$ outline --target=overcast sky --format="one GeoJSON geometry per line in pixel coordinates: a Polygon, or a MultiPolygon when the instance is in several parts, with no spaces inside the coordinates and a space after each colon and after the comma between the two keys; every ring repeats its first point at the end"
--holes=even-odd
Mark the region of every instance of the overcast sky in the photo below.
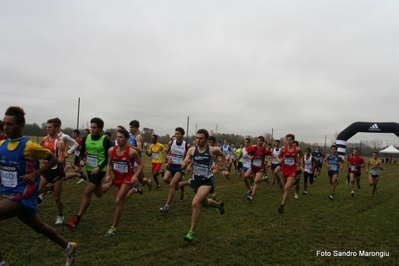
{"type": "MultiPolygon", "coordinates": [[[[188,115],[190,119],[189,135],[194,134],[196,127],[220,132],[254,136],[272,132],[276,139],[293,132],[298,140],[323,143],[326,135],[328,146],[337,134],[355,121],[378,122],[398,122],[399,78],[399,1],[318,1],[214,1],[0,1],[0,111],[13,104],[25,108],[28,123],[41,123],[52,117],[59,117],[63,122],[63,127],[76,127],[78,98],[81,100],[80,127],[94,117],[101,117],[105,122],[105,128],[113,128],[120,124],[126,126],[133,119],[139,120],[142,127],[153,128],[158,135],[173,134],[176,126],[186,127],[188,115]]],[[[349,140],[382,138],[383,143],[399,144],[399,139],[394,134],[359,134],[349,140]]]]}

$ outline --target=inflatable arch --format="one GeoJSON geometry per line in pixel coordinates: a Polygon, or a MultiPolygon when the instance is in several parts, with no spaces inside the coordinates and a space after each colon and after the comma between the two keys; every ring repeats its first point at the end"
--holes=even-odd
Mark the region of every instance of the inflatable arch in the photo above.
{"type": "Polygon", "coordinates": [[[382,123],[374,122],[355,122],[342,131],[337,137],[336,144],[338,148],[338,153],[341,157],[345,157],[346,148],[347,144],[347,140],[359,132],[380,133],[393,133],[399,137],[399,124],[392,122],[380,122],[382,123]]]}

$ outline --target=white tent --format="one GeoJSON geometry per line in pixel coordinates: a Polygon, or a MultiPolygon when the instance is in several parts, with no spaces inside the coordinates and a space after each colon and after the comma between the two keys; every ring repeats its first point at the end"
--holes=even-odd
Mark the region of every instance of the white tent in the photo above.
{"type": "Polygon", "coordinates": [[[397,149],[392,145],[390,145],[390,146],[383,150],[379,151],[379,153],[384,153],[395,154],[399,154],[399,150],[397,149]]]}

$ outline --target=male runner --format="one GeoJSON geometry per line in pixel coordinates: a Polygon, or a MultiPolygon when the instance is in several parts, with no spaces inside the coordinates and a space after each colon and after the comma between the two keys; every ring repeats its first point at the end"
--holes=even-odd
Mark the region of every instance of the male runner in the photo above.
{"type": "MultiPolygon", "coordinates": [[[[70,266],[74,264],[77,244],[73,242],[68,242],[52,227],[43,222],[37,214],[37,203],[38,189],[40,181],[40,176],[46,171],[50,169],[57,164],[58,160],[50,151],[24,137],[22,133],[25,123],[25,113],[23,109],[19,107],[12,106],[7,109],[5,113],[4,124],[4,129],[7,139],[0,141],[0,159],[1,194],[8,195],[6,199],[0,201],[0,220],[8,219],[13,217],[17,217],[36,232],[43,235],[63,248],[66,256],[66,266],[70,266]],[[38,160],[46,160],[46,162],[40,169],[38,160]]],[[[8,237],[10,228],[3,228],[3,235],[8,237]]],[[[0,252],[0,265],[6,265],[6,264],[0,252]]],[[[54,262],[51,264],[58,264],[58,262],[54,262]]],[[[9,237],[11,241],[16,241],[9,237]]]]}
{"type": "Polygon", "coordinates": [[[327,154],[324,160],[323,159],[323,163],[327,168],[328,166],[328,174],[331,187],[331,193],[329,197],[330,201],[331,200],[333,199],[336,187],[337,180],[338,178],[339,170],[342,170],[344,166],[344,162],[342,158],[338,155],[337,151],[337,147],[335,144],[331,146],[331,154],[327,154]],[[341,167],[340,165],[341,162],[341,167]]]}
{"type": "Polygon", "coordinates": [[[316,180],[316,178],[320,176],[321,170],[323,163],[323,158],[324,156],[319,146],[317,146],[315,151],[312,154],[312,155],[315,159],[316,163],[314,170],[314,180],[316,180]]]}
{"type": "Polygon", "coordinates": [[[168,161],[167,165],[168,170],[164,176],[164,182],[169,183],[169,191],[168,196],[166,202],[164,206],[160,208],[160,212],[168,213],[169,209],[169,205],[173,198],[176,191],[180,188],[182,192],[180,199],[183,200],[184,198],[184,190],[182,190],[185,187],[179,187],[179,182],[181,181],[184,174],[184,170],[180,167],[183,161],[187,151],[190,147],[183,138],[185,133],[184,129],[178,126],[175,130],[175,139],[169,142],[166,150],[166,154],[168,161]]]}
{"type": "Polygon", "coordinates": [[[358,189],[360,189],[360,184],[361,168],[366,166],[363,158],[357,154],[359,152],[358,148],[354,148],[352,152],[352,156],[349,158],[348,162],[350,170],[350,179],[351,195],[353,198],[354,194],[354,189],[355,179],[358,189]]]}
{"type": "Polygon", "coordinates": [[[143,170],[144,166],[143,162],[136,151],[128,145],[129,134],[127,130],[121,129],[116,134],[118,146],[111,147],[108,151],[108,161],[106,173],[106,181],[110,183],[110,174],[112,169],[114,176],[115,200],[115,209],[113,222],[110,229],[104,235],[109,237],[115,235],[117,226],[122,215],[123,205],[125,202],[125,198],[132,185],[138,183],[138,176],[143,170]],[[134,170],[134,164],[137,163],[138,167],[137,171],[134,170]]]}
{"type": "MultiPolygon", "coordinates": [[[[64,144],[63,140],[58,136],[58,132],[61,125],[61,121],[56,118],[47,120],[47,131],[48,135],[45,137],[41,143],[42,146],[50,151],[58,160],[57,164],[50,169],[45,171],[42,175],[39,190],[40,193],[44,193],[49,190],[45,190],[45,186],[49,183],[53,185],[53,197],[56,204],[58,212],[55,224],[62,224],[64,220],[63,209],[63,203],[61,199],[62,189],[63,183],[63,179],[65,175],[63,166],[65,161],[64,144]]],[[[38,201],[42,201],[41,197],[38,201]]]]}
{"type": "Polygon", "coordinates": [[[164,160],[163,155],[166,149],[165,146],[158,142],[158,136],[154,134],[151,136],[151,140],[152,144],[151,144],[146,152],[148,156],[152,157],[152,170],[153,178],[156,184],[155,190],[156,189],[160,189],[161,187],[158,180],[158,175],[161,174],[161,176],[163,171],[162,167],[162,164],[164,160]]]}
{"type": "Polygon", "coordinates": [[[71,229],[76,227],[79,223],[83,215],[91,203],[91,198],[93,193],[98,197],[102,197],[105,192],[112,186],[112,182],[102,185],[102,179],[104,178],[106,171],[106,167],[108,160],[108,151],[110,147],[110,140],[102,134],[104,123],[101,118],[96,117],[91,119],[91,133],[83,138],[81,143],[80,164],[81,166],[85,166],[88,176],[89,182],[86,187],[84,197],[80,205],[79,211],[76,217],[66,224],[71,229]]]}
{"type": "MultiPolygon", "coordinates": [[[[78,177],[80,178],[77,184],[81,184],[82,183],[87,179],[86,176],[81,169],[83,168],[80,164],[80,152],[82,140],[80,137],[80,130],[78,129],[74,129],[72,133],[72,137],[78,144],[78,146],[75,150],[74,155],[74,160],[73,165],[74,169],[74,173],[66,173],[65,181],[74,177],[78,177]]],[[[67,167],[70,168],[73,166],[69,163],[67,163],[67,167]]]]}
{"type": "Polygon", "coordinates": [[[280,151],[280,140],[275,140],[274,144],[274,148],[272,150],[272,157],[273,155],[271,167],[273,178],[273,187],[275,184],[277,179],[277,184],[280,189],[282,190],[283,186],[281,182],[281,180],[279,174],[281,170],[281,164],[282,163],[278,162],[277,157],[280,151]]]}
{"type": "Polygon", "coordinates": [[[369,174],[369,182],[370,186],[373,186],[371,196],[374,196],[376,192],[380,174],[381,170],[383,170],[383,166],[381,160],[378,159],[378,152],[375,151],[375,153],[374,151],[371,160],[370,158],[366,165],[366,169],[369,174]]]}
{"type": "Polygon", "coordinates": [[[286,201],[288,200],[290,188],[294,185],[296,173],[298,158],[301,163],[302,161],[302,153],[300,152],[300,148],[294,145],[295,136],[292,134],[286,134],[286,145],[281,148],[278,154],[277,158],[278,162],[282,163],[281,168],[282,177],[285,184],[284,189],[284,193],[280,207],[278,209],[279,213],[283,212],[286,201]],[[298,157],[298,153],[300,156],[298,157]]]}
{"type": "Polygon", "coordinates": [[[312,156],[310,148],[306,148],[305,153],[303,157],[303,161],[302,163],[304,166],[304,188],[303,195],[307,195],[308,182],[308,178],[311,185],[314,181],[314,170],[316,163],[316,161],[314,157],[312,156]]]}
{"type": "Polygon", "coordinates": [[[263,136],[259,136],[257,139],[257,146],[251,146],[247,148],[247,156],[251,161],[251,168],[245,172],[244,176],[244,180],[251,178],[251,175],[255,175],[254,182],[251,195],[248,195],[247,198],[249,201],[253,201],[253,198],[257,191],[259,185],[262,180],[264,172],[266,171],[265,157],[272,154],[271,151],[264,147],[264,143],[265,141],[263,136]]]}
{"type": "Polygon", "coordinates": [[[184,171],[188,165],[192,164],[192,170],[193,174],[189,184],[196,194],[195,195],[192,202],[192,213],[190,230],[184,238],[185,241],[190,242],[193,240],[194,233],[198,223],[200,215],[200,206],[207,207],[213,207],[218,208],[221,215],[224,213],[224,202],[220,201],[219,203],[212,199],[207,198],[208,194],[212,192],[214,188],[213,183],[214,185],[213,167],[218,156],[222,156],[223,168],[223,174],[225,177],[229,173],[226,166],[225,154],[219,149],[208,145],[208,141],[209,135],[208,131],[204,129],[199,129],[196,134],[196,140],[197,146],[192,147],[188,150],[184,160],[181,165],[181,167],[184,171]]]}

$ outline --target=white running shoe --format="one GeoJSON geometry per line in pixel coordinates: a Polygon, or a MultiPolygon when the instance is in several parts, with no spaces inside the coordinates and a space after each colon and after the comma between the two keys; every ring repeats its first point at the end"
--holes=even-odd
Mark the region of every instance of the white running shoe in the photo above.
{"type": "Polygon", "coordinates": [[[83,178],[79,178],[81,179],[76,183],[79,184],[84,183],[85,180],[83,178]]]}
{"type": "Polygon", "coordinates": [[[295,199],[298,199],[299,198],[298,193],[295,193],[295,199]]]}
{"type": "Polygon", "coordinates": [[[55,224],[57,225],[62,224],[64,220],[64,216],[58,215],[57,214],[57,218],[55,224]]]}
{"type": "Polygon", "coordinates": [[[77,244],[74,242],[70,242],[70,247],[68,251],[65,251],[66,259],[66,266],[73,266],[75,261],[75,253],[77,248],[77,244]]]}

